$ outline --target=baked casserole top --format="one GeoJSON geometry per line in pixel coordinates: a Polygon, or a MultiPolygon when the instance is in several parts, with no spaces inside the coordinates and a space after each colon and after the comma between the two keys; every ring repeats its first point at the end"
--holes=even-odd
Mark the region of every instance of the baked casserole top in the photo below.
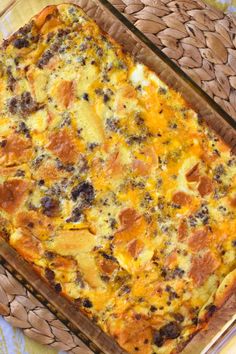
{"type": "Polygon", "coordinates": [[[0,58],[0,233],[34,269],[60,293],[68,298],[120,344],[127,352],[147,354],[179,352],[192,335],[204,327],[212,313],[223,304],[236,286],[236,160],[228,146],[202,122],[181,96],[161,81],[155,73],[123,51],[122,47],[106,34],[76,5],[64,4],[46,8],[10,38],[3,43],[0,58]]]}

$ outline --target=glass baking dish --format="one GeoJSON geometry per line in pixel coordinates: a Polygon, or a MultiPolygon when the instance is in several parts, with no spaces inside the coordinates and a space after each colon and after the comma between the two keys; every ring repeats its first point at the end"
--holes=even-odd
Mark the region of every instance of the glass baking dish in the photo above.
{"type": "MultiPolygon", "coordinates": [[[[208,125],[218,133],[232,148],[232,153],[236,153],[236,122],[219,106],[178,67],[106,0],[75,0],[71,1],[55,0],[4,0],[4,7],[0,3],[0,38],[5,39],[29,21],[31,17],[41,11],[45,6],[67,2],[74,3],[80,6],[90,17],[94,19],[103,30],[107,32],[138,60],[144,63],[157,73],[166,84],[182,94],[185,99],[198,114],[199,118],[204,119],[208,125]]],[[[25,286],[30,287],[31,291],[62,320],[66,323],[68,327],[84,341],[93,351],[111,354],[125,353],[115,342],[115,341],[104,333],[89,319],[73,307],[69,301],[59,295],[34,272],[29,264],[24,261],[4,240],[0,238],[0,260],[25,286]]],[[[187,354],[209,353],[218,353],[224,343],[236,329],[235,317],[236,311],[236,294],[229,299],[229,300],[211,319],[208,330],[200,333],[187,345],[183,352],[187,354]]]]}

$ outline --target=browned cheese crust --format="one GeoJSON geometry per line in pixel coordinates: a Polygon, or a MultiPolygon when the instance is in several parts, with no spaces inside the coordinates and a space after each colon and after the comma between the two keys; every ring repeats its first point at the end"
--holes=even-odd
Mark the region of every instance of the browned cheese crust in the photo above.
{"type": "Polygon", "coordinates": [[[222,140],[204,125],[199,123],[198,117],[181,96],[163,83],[156,74],[124,52],[120,46],[106,34],[76,5],[63,4],[46,8],[4,43],[0,55],[0,234],[59,293],[65,296],[120,344],[128,353],[153,354],[177,353],[189,339],[206,325],[211,314],[223,305],[236,289],[236,160],[222,140]]]}

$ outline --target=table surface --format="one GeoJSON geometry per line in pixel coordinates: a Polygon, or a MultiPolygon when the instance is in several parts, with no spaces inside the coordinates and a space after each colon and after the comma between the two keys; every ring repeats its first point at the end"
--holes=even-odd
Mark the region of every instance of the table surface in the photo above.
{"type": "Polygon", "coordinates": [[[0,316],[0,353],[3,354],[41,354],[39,353],[48,354],[64,354],[63,352],[57,353],[59,352],[49,347],[44,346],[34,341],[23,335],[22,331],[18,328],[14,328],[9,324],[0,316]]]}
{"type": "Polygon", "coordinates": [[[211,5],[215,6],[223,11],[228,12],[232,12],[236,13],[236,0],[204,0],[211,5]]]}
{"type": "MultiPolygon", "coordinates": [[[[57,354],[58,351],[45,346],[39,344],[23,335],[19,329],[14,328],[10,325],[0,316],[0,354],[37,354],[41,353],[46,354],[57,354]]],[[[210,4],[217,7],[226,12],[232,12],[236,14],[236,0],[205,0],[210,4]]],[[[236,354],[236,335],[222,348],[220,352],[214,354],[236,354]]],[[[9,2],[9,0],[1,0],[1,8],[6,6],[9,2]]],[[[58,353],[63,354],[63,352],[58,353]]]]}

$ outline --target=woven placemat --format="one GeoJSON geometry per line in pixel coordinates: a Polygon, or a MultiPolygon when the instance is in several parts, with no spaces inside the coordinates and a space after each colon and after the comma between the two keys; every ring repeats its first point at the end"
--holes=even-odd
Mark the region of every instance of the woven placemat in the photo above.
{"type": "Polygon", "coordinates": [[[47,308],[27,289],[7,270],[0,264],[0,315],[2,315],[8,323],[15,327],[21,328],[25,335],[43,344],[48,345],[59,350],[63,350],[74,354],[92,354],[93,352],[76,336],[47,308]]]}
{"type": "MultiPolygon", "coordinates": [[[[224,14],[199,0],[111,0],[112,4],[127,17],[137,28],[143,32],[166,54],[203,88],[206,92],[232,116],[236,119],[236,17],[224,14]]],[[[24,334],[39,342],[70,353],[84,354],[93,352],[76,336],[47,308],[32,295],[30,291],[24,288],[4,267],[0,265],[0,313],[10,324],[23,330],[24,334]]]]}
{"type": "Polygon", "coordinates": [[[236,17],[232,14],[227,15],[199,0],[111,0],[109,1],[127,16],[130,21],[150,39],[167,55],[178,65],[224,109],[233,117],[236,118],[236,17]]]}

